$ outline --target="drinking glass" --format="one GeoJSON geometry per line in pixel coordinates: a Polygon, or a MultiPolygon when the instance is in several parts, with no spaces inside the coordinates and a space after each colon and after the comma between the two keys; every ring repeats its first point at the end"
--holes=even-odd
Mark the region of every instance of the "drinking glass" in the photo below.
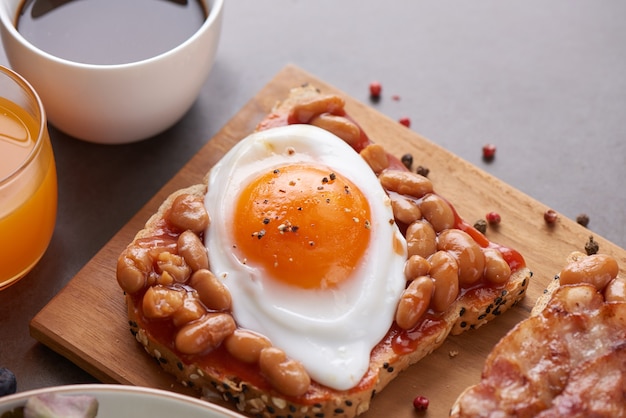
{"type": "Polygon", "coordinates": [[[57,181],[54,157],[47,128],[46,116],[40,99],[29,83],[22,77],[10,69],[0,66],[0,291],[22,278],[32,269],[45,253],[51,239],[56,221],[57,203],[57,181]]]}

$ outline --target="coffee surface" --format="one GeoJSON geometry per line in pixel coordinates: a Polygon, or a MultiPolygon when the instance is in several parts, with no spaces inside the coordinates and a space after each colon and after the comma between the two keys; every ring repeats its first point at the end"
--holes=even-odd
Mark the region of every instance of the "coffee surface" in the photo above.
{"type": "Polygon", "coordinates": [[[30,42],[41,50],[64,59],[89,64],[123,64],[147,59],[168,51],[187,40],[201,27],[208,14],[201,0],[26,0],[22,6],[18,15],[16,24],[18,31],[30,42]]]}

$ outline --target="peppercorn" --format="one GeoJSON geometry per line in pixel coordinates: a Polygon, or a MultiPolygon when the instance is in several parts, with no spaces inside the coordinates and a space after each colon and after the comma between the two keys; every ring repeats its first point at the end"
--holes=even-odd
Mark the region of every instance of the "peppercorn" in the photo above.
{"type": "Polygon", "coordinates": [[[429,405],[429,401],[427,397],[421,395],[416,397],[413,401],[413,405],[416,411],[426,411],[429,405]]]}
{"type": "Polygon", "coordinates": [[[496,212],[490,212],[488,213],[487,213],[485,218],[488,223],[491,224],[499,224],[501,221],[501,216],[496,212]]]}
{"type": "Polygon", "coordinates": [[[545,222],[549,224],[553,224],[557,221],[558,217],[558,216],[557,212],[551,209],[548,209],[544,214],[544,218],[545,222]]]}
{"type": "Polygon", "coordinates": [[[402,117],[399,119],[399,123],[407,127],[410,127],[411,123],[411,122],[410,118],[405,116],[406,117],[402,117]]]}
{"type": "Polygon", "coordinates": [[[588,255],[592,255],[598,253],[599,249],[599,245],[595,240],[594,242],[593,236],[590,236],[589,239],[585,245],[585,250],[587,254],[588,255]]]}
{"type": "Polygon", "coordinates": [[[425,177],[429,177],[428,176],[430,170],[428,168],[421,165],[419,165],[416,170],[416,173],[425,177]]]}
{"type": "Polygon", "coordinates": [[[494,159],[495,158],[496,148],[494,144],[486,144],[482,147],[483,159],[486,161],[490,161],[494,159]]]}
{"type": "Polygon", "coordinates": [[[377,81],[372,81],[369,86],[370,96],[370,98],[374,101],[378,101],[380,98],[382,87],[381,83],[377,81]]]}
{"type": "Polygon", "coordinates": [[[474,228],[483,234],[485,234],[487,229],[487,224],[486,220],[482,219],[478,219],[474,224],[474,228]]]}
{"type": "Polygon", "coordinates": [[[584,213],[580,214],[576,217],[576,222],[581,225],[585,227],[587,227],[588,224],[590,219],[588,215],[584,213]]]}
{"type": "Polygon", "coordinates": [[[408,153],[406,154],[405,154],[401,157],[401,161],[407,169],[412,170],[413,158],[412,154],[408,153]]]}

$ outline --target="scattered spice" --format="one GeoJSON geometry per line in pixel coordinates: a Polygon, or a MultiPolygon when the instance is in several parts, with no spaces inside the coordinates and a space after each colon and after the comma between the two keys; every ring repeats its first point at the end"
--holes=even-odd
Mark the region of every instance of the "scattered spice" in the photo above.
{"type": "Polygon", "coordinates": [[[427,397],[421,395],[416,397],[413,401],[413,405],[416,411],[426,411],[429,405],[429,401],[427,397]]]}
{"type": "Polygon", "coordinates": [[[421,175],[427,178],[430,171],[428,168],[421,165],[419,165],[416,170],[416,173],[421,175]]]}
{"type": "Polygon", "coordinates": [[[584,213],[580,213],[576,218],[576,222],[581,225],[585,227],[587,227],[590,220],[588,215],[584,213]]]}
{"type": "Polygon", "coordinates": [[[485,234],[487,229],[487,221],[483,219],[478,219],[474,224],[474,228],[483,234],[485,234]]]}
{"type": "Polygon", "coordinates": [[[399,95],[395,94],[393,95],[392,96],[392,100],[397,101],[399,101],[401,99],[399,95]]]}
{"type": "Polygon", "coordinates": [[[558,217],[558,216],[557,212],[551,209],[548,209],[544,214],[544,218],[545,222],[549,224],[553,224],[557,221],[558,217]]]}
{"type": "Polygon", "coordinates": [[[401,157],[401,161],[407,169],[412,170],[413,158],[412,154],[408,153],[406,154],[405,154],[401,157]]]}
{"type": "Polygon", "coordinates": [[[494,211],[487,213],[485,218],[488,223],[491,224],[495,225],[500,223],[501,221],[501,216],[496,212],[492,212],[494,211]]]}
{"type": "Polygon", "coordinates": [[[585,245],[585,250],[587,255],[590,255],[597,254],[599,250],[599,245],[593,238],[593,236],[590,236],[589,239],[585,245]]]}
{"type": "Polygon", "coordinates": [[[286,232],[294,232],[294,233],[298,231],[299,227],[295,225],[291,225],[291,223],[287,221],[278,226],[278,229],[281,234],[283,234],[286,232]]]}
{"type": "Polygon", "coordinates": [[[336,179],[336,174],[332,172],[329,175],[330,180],[333,181],[336,179]]]}
{"type": "Polygon", "coordinates": [[[482,147],[483,159],[486,161],[490,161],[494,159],[495,157],[496,150],[496,146],[493,144],[486,144],[482,147]]]}
{"type": "Polygon", "coordinates": [[[410,118],[405,116],[406,117],[402,117],[399,119],[399,123],[407,127],[410,127],[411,123],[411,122],[410,118]]]}
{"type": "Polygon", "coordinates": [[[370,96],[371,99],[375,101],[379,100],[382,90],[382,86],[380,82],[376,81],[372,81],[369,86],[370,96]]]}

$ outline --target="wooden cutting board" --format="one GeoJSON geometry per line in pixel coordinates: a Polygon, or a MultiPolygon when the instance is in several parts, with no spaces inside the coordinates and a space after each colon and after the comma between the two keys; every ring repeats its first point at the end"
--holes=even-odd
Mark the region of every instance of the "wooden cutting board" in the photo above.
{"type": "MultiPolygon", "coordinates": [[[[165,373],[130,335],[122,293],[115,280],[115,266],[119,254],[162,202],[173,191],[200,182],[207,171],[240,139],[249,134],[275,103],[286,97],[290,88],[310,82],[324,91],[342,94],[346,99],[348,112],[364,129],[373,141],[384,145],[387,150],[399,157],[405,153],[413,153],[415,163],[427,166],[436,191],[450,200],[462,217],[471,223],[493,209],[499,212],[503,220],[497,229],[489,228],[487,235],[492,241],[514,248],[522,253],[534,274],[523,302],[482,328],[449,339],[431,355],[402,374],[374,399],[370,410],[363,417],[389,416],[415,418],[412,401],[418,394],[428,397],[431,405],[424,416],[437,417],[446,416],[455,398],[465,387],[478,381],[484,359],[495,343],[515,324],[529,315],[530,309],[547,284],[564,265],[566,256],[573,250],[582,250],[591,232],[573,221],[561,216],[556,224],[549,227],[544,221],[543,214],[547,207],[511,187],[412,131],[295,66],[286,66],[256,95],[145,205],[79,272],[57,296],[35,316],[30,325],[31,335],[105,383],[118,383],[152,387],[187,393],[191,393],[165,373]]],[[[617,257],[622,270],[626,269],[626,251],[595,235],[602,251],[617,257]]]]}

